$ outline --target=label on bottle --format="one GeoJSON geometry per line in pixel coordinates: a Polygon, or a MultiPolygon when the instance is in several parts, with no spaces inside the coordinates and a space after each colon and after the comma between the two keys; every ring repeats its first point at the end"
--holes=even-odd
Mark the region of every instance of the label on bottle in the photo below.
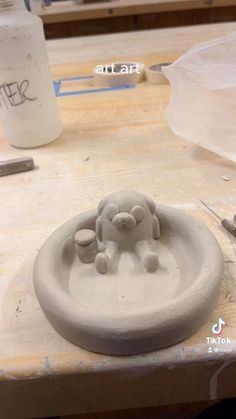
{"type": "Polygon", "coordinates": [[[0,113],[4,114],[9,113],[14,113],[19,117],[25,115],[26,118],[30,114],[34,114],[42,111],[49,106],[52,102],[56,102],[55,94],[52,81],[47,71],[45,71],[45,63],[30,63],[31,65],[27,63],[19,64],[17,66],[13,65],[12,66],[8,65],[8,68],[0,66],[0,113]]]}
{"type": "Polygon", "coordinates": [[[27,102],[33,102],[37,100],[37,96],[32,93],[31,84],[29,79],[25,78],[25,79],[19,81],[14,79],[13,81],[0,84],[0,108],[7,110],[9,110],[9,108],[13,108],[18,107],[22,105],[27,102]]]}

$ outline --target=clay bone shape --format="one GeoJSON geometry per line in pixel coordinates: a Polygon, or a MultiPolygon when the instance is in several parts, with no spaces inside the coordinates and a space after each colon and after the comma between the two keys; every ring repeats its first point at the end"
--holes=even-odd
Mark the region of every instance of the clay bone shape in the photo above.
{"type": "Polygon", "coordinates": [[[95,266],[97,271],[102,274],[107,273],[116,260],[120,252],[124,250],[133,251],[138,257],[147,271],[152,272],[156,270],[158,266],[158,256],[152,249],[152,243],[160,237],[160,228],[155,203],[149,198],[144,195],[134,191],[121,191],[109,195],[102,200],[98,206],[98,217],[96,221],[96,233],[97,237],[105,246],[105,250],[97,254],[95,260],[95,266]]]}

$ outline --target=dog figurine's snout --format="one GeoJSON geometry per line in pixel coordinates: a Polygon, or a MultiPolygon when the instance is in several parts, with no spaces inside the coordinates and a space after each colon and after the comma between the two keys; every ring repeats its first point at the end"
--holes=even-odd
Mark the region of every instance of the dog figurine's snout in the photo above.
{"type": "Polygon", "coordinates": [[[134,217],[130,214],[126,212],[121,212],[117,214],[113,217],[112,223],[117,229],[122,230],[120,229],[128,230],[134,228],[136,225],[136,221],[134,217]]]}

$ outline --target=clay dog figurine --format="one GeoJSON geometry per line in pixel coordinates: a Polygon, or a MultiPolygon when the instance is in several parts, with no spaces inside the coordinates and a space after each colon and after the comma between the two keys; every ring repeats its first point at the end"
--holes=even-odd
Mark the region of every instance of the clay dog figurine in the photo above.
{"type": "Polygon", "coordinates": [[[105,274],[109,270],[119,255],[120,251],[130,251],[135,253],[141,261],[143,265],[148,272],[152,272],[156,270],[158,266],[158,256],[152,249],[151,243],[160,237],[160,228],[157,216],[155,203],[151,199],[140,193],[133,191],[120,191],[109,195],[102,200],[98,206],[98,217],[96,221],[96,233],[98,240],[105,245],[105,251],[97,253],[95,260],[95,266],[98,273],[105,274]]]}

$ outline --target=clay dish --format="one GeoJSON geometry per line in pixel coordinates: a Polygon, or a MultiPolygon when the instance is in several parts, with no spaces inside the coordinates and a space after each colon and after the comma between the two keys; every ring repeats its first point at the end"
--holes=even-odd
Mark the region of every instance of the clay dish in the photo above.
{"type": "Polygon", "coordinates": [[[94,210],[79,215],[64,224],[51,235],[40,250],[36,260],[34,272],[34,286],[40,304],[46,316],[54,328],[64,337],[75,344],[94,352],[121,355],[141,353],[172,345],[190,336],[198,330],[208,318],[216,304],[223,272],[223,260],[221,251],[213,235],[204,224],[180,210],[160,205],[157,210],[161,233],[159,240],[155,240],[155,249],[160,264],[155,272],[147,272],[135,254],[125,251],[120,255],[119,264],[115,264],[108,274],[102,275],[97,272],[94,263],[82,263],[76,255],[74,239],[75,232],[84,229],[94,230],[98,212],[94,210]]]}

